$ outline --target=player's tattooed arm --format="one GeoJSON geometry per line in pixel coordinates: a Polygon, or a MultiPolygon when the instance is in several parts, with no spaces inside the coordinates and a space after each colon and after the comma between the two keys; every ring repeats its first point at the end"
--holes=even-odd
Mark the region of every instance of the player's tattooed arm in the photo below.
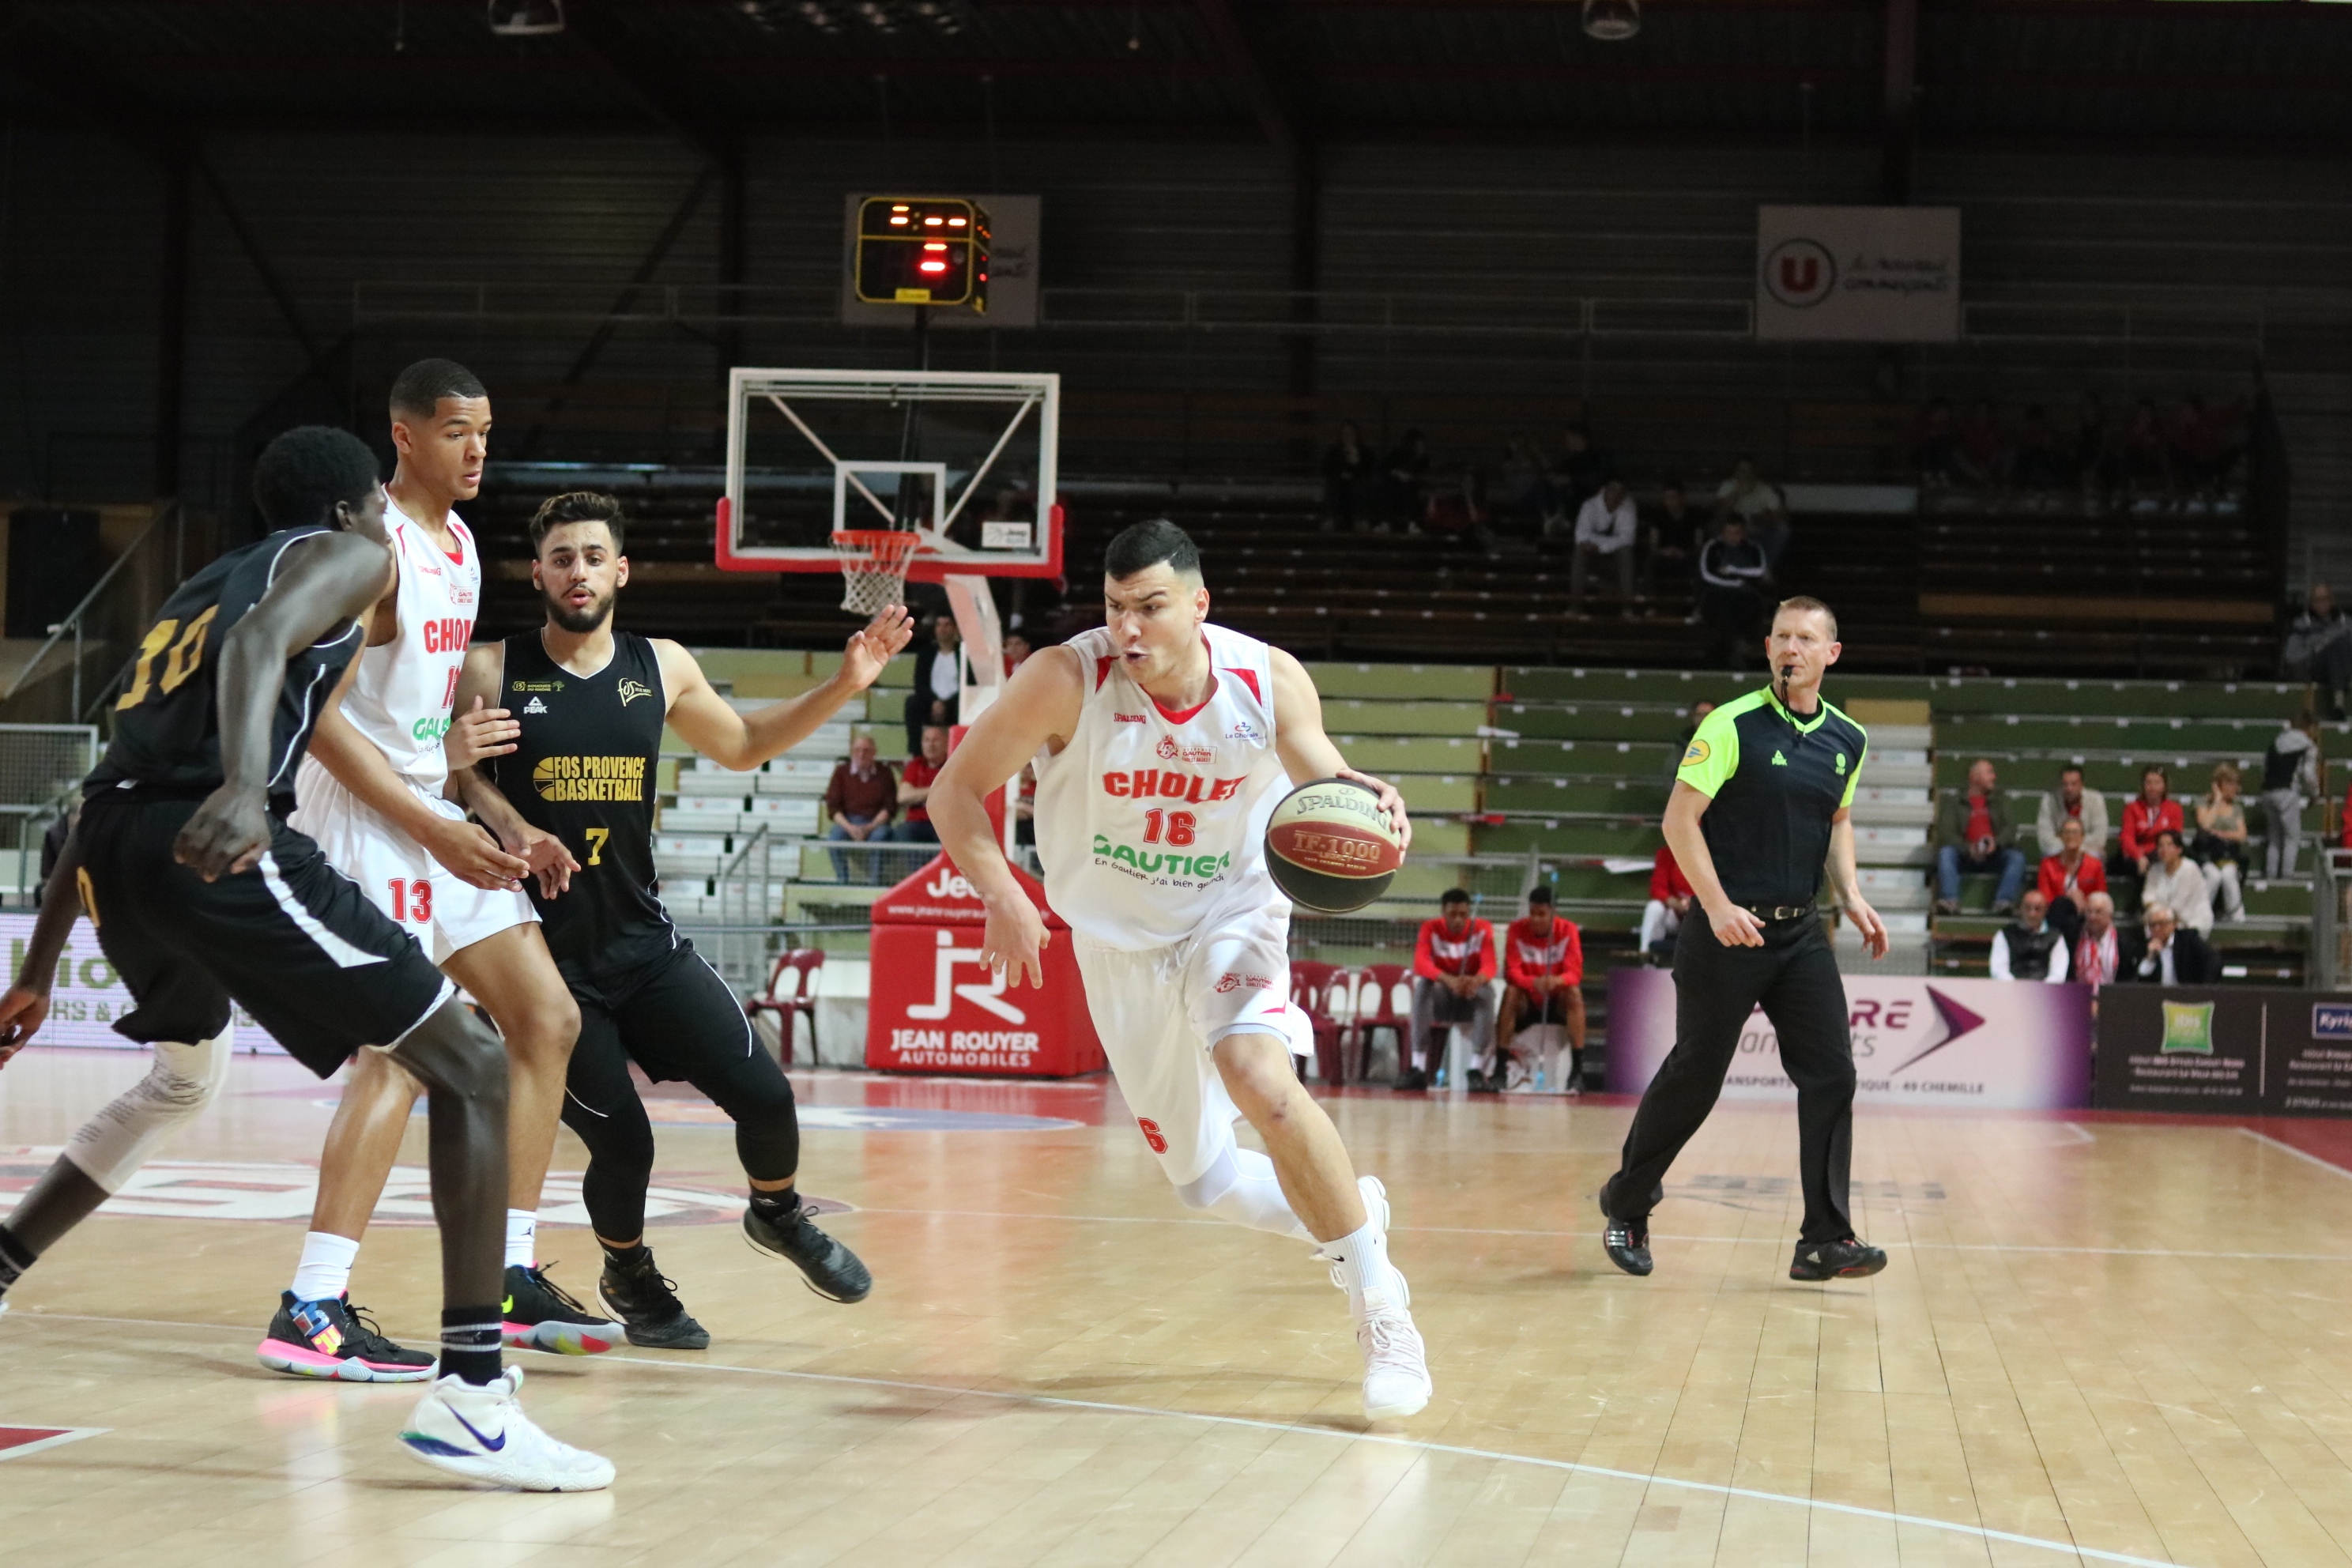
{"type": "Polygon", "coordinates": [[[81,862],[78,805],[60,855],[43,888],[38,914],[14,985],[0,999],[0,1068],[34,1037],[46,1019],[58,959],[81,908],[79,882],[81,862]]]}
{"type": "Polygon", "coordinates": [[[740,771],[755,768],[805,739],[830,718],[852,697],[869,687],[911,638],[914,621],[903,605],[887,605],[847,641],[841,668],[815,690],[746,713],[739,713],[710,687],[698,664],[682,646],[666,639],[653,639],[667,696],[666,712],[670,726],[696,750],[727,768],[740,771]]]}
{"type": "Polygon", "coordinates": [[[454,700],[460,715],[445,739],[445,752],[450,770],[447,796],[468,808],[505,850],[524,859],[545,898],[552,899],[568,890],[572,876],[581,864],[559,837],[530,825],[501,789],[478,767],[480,761],[514,752],[521,726],[506,709],[485,706],[499,697],[503,682],[504,643],[490,643],[468,650],[454,700]]]}
{"type": "MultiPolygon", "coordinates": [[[[270,587],[224,638],[215,680],[224,783],[184,824],[174,843],[174,858],[209,881],[251,868],[268,846],[268,790],[276,760],[271,754],[272,722],[288,659],[367,613],[383,595],[394,569],[384,545],[355,532],[337,531],[311,536],[289,547],[270,587]]],[[[354,658],[324,710],[332,717],[359,660],[354,658]]]]}
{"type": "Polygon", "coordinates": [[[1269,648],[1273,679],[1276,750],[1294,785],[1327,776],[1353,780],[1376,792],[1381,809],[1398,836],[1402,849],[1411,849],[1411,826],[1405,804],[1394,785],[1349,767],[1324,730],[1319,695],[1309,674],[1293,656],[1278,648],[1269,648]]]}
{"type": "Polygon", "coordinates": [[[984,804],[986,797],[1009,781],[1045,747],[1058,751],[1077,726],[1086,695],[1086,675],[1076,652],[1058,647],[1041,650],[1016,671],[995,701],[973,723],[929,790],[927,805],[942,847],[986,907],[982,960],[1018,986],[1025,977],[1043,987],[1043,950],[1049,940],[1041,914],[1011,870],[984,804]]]}

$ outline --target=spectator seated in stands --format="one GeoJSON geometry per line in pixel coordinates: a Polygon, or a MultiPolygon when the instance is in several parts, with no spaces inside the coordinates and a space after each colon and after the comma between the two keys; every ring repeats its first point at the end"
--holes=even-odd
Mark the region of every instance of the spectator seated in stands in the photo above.
{"type": "Polygon", "coordinates": [[[2071,943],[2079,939],[2090,898],[2107,892],[2106,876],[2100,857],[2085,847],[2087,837],[2082,820],[2070,818],[2062,823],[2059,852],[2042,860],[2036,889],[2042,898],[2051,921],[2071,943]]]}
{"type": "Polygon", "coordinates": [[[1400,1054],[1406,1057],[1395,1086],[1400,1090],[1427,1089],[1443,1064],[1451,1027],[1465,1025],[1470,1037],[1470,1062],[1485,1060],[1492,1052],[1496,1009],[1489,984],[1496,973],[1496,944],[1489,921],[1473,917],[1470,893],[1458,888],[1441,895],[1439,917],[1423,922],[1417,939],[1413,969],[1415,978],[1412,1037],[1400,1054]],[[1421,1045],[1423,1067],[1409,1065],[1412,1042],[1421,1045]]]}
{"type": "Polygon", "coordinates": [[[2178,920],[2170,907],[2158,902],[2142,904],[2143,936],[2124,942],[2120,980],[2174,985],[2208,985],[2221,979],[2219,960],[2202,936],[2178,920]]]}
{"type": "Polygon", "coordinates": [[[926,805],[930,787],[948,758],[950,732],[944,726],[932,725],[921,731],[919,754],[908,759],[902,768],[897,793],[904,818],[896,833],[901,842],[935,844],[940,842],[926,805]]]}
{"type": "Polygon", "coordinates": [[[2012,446],[2011,477],[2018,489],[2039,495],[2065,488],[2068,481],[2067,464],[2059,448],[2058,437],[2042,404],[2027,405],[2012,446]]]}
{"type": "Polygon", "coordinates": [[[1727,521],[1719,536],[1706,543],[1700,556],[1700,616],[1711,634],[1709,658],[1717,662],[1727,660],[1736,670],[1751,656],[1767,607],[1762,587],[1771,580],[1764,550],[1748,538],[1746,521],[1735,515],[1727,521]]]}
{"type": "Polygon", "coordinates": [[[1029,639],[1020,632],[1007,632],[1001,640],[1004,672],[1008,678],[1024,663],[1034,650],[1029,639]]]}
{"type": "Polygon", "coordinates": [[[2011,455],[2001,431],[1996,408],[1990,398],[1980,398],[1958,430],[1956,444],[1957,466],[1962,481],[1977,488],[1992,488],[2005,483],[2009,476],[2011,455]]]}
{"type": "Polygon", "coordinates": [[[2187,857],[2183,835],[2177,829],[2164,828],[2156,835],[2156,852],[2142,880],[2142,905],[2160,904],[2171,910],[2179,924],[2201,936],[2210,935],[2215,919],[2208,888],[2201,868],[2187,857]]]}
{"type": "MultiPolygon", "coordinates": [[[[1507,925],[1504,943],[1506,981],[1496,1025],[1497,1070],[1487,1077],[1486,1089],[1533,1087],[1533,1066],[1516,1058],[1512,1046],[1519,1030],[1541,1025],[1559,1025],[1567,1034],[1571,1065],[1564,1084],[1571,1095],[1580,1090],[1587,1015],[1580,989],[1584,962],[1578,925],[1555,914],[1552,889],[1539,885],[1529,892],[1528,914],[1507,925]]],[[[1549,1065],[1556,1075],[1558,1058],[1555,1049],[1549,1065]]]]}
{"type": "Polygon", "coordinates": [[[2082,932],[2074,941],[2071,969],[2072,977],[2076,983],[2088,984],[2096,988],[2124,979],[2125,948],[2121,934],[2114,924],[2115,907],[2111,894],[2104,891],[2090,895],[2084,903],[2082,932]]]}
{"type": "Polygon", "coordinates": [[[1014,800],[1015,844],[1033,847],[1035,843],[1034,829],[1034,803],[1036,782],[1033,764],[1024,764],[1018,777],[1018,788],[1014,800]]]}
{"type": "Polygon", "coordinates": [[[2048,901],[2037,888],[2022,895],[2018,919],[1993,934],[1990,955],[1990,978],[2004,981],[2064,982],[2070,973],[2067,938],[2047,921],[2048,901]]]}
{"type": "Polygon", "coordinates": [[[1670,848],[1662,845],[1656,853],[1638,941],[1642,952],[1657,963],[1671,964],[1675,942],[1683,919],[1687,916],[1695,901],[1695,889],[1682,872],[1670,848]]]}
{"type": "Polygon", "coordinates": [[[2168,796],[2168,778],[2165,768],[2152,763],[2143,771],[2140,793],[2124,805],[2117,851],[2108,865],[2111,874],[2144,876],[2155,855],[2154,835],[2168,827],[2177,833],[2185,833],[2185,820],[2181,805],[2168,796]]]}
{"type": "Polygon", "coordinates": [[[2249,828],[2241,795],[2241,776],[2235,765],[2225,761],[2213,769],[2208,794],[2197,804],[2191,853],[2201,869],[2217,919],[2236,921],[2243,915],[2242,887],[2242,868],[2248,854],[2249,828]]]}
{"type": "Polygon", "coordinates": [[[1953,485],[1958,474],[1958,446],[1952,412],[1948,400],[1939,396],[1930,400],[1922,414],[1919,437],[1912,453],[1913,466],[1921,487],[1933,489],[1953,485]]]}
{"type": "Polygon", "coordinates": [[[1527,538],[1541,532],[1548,493],[1544,468],[1533,439],[1524,435],[1509,437],[1498,472],[1493,506],[1498,530],[1527,538]]]}
{"type": "Polygon", "coordinates": [[[1733,475],[1718,487],[1715,500],[1715,514],[1720,521],[1736,516],[1745,521],[1755,542],[1761,547],[1769,566],[1776,569],[1788,543],[1790,531],[1789,516],[1781,492],[1760,478],[1755,461],[1743,456],[1736,461],[1733,475]]]}
{"type": "Polygon", "coordinates": [[[2085,393],[2078,405],[2073,432],[2071,464],[2074,479],[2087,501],[2099,505],[2114,487],[2116,468],[2113,437],[2107,414],[2096,393],[2085,393]]]}
{"type": "Polygon", "coordinates": [[[1615,577],[1622,616],[1632,619],[1634,584],[1635,547],[1638,532],[1637,511],[1623,481],[1613,474],[1605,479],[1600,490],[1584,500],[1576,519],[1570,594],[1572,614],[1583,615],[1588,577],[1591,569],[1605,563],[1615,577]]]}
{"type": "Polygon", "coordinates": [[[2317,689],[2321,709],[2330,720],[2341,720],[2346,713],[2345,692],[2352,684],[2352,621],[2334,605],[2330,586],[2322,581],[2312,585],[2304,606],[2292,622],[2282,650],[2282,674],[2287,680],[2309,683],[2317,689]]]}
{"type": "Polygon", "coordinates": [[[1594,447],[1586,427],[1572,423],[1564,429],[1562,451],[1549,468],[1546,533],[1556,534],[1570,531],[1584,501],[1600,489],[1611,466],[1606,454],[1594,447]]]}
{"type": "Polygon", "coordinates": [[[2135,510],[2151,510],[2176,495],[2168,444],[2153,399],[2143,398],[2137,403],[2116,448],[2119,484],[2133,500],[2135,510]]]}
{"type": "Polygon", "coordinates": [[[912,689],[905,703],[905,721],[908,754],[912,756],[920,750],[922,728],[930,725],[951,726],[958,722],[961,679],[958,655],[961,638],[953,615],[942,612],[932,617],[932,645],[917,652],[912,689]]]}
{"type": "Polygon", "coordinates": [[[1484,498],[1483,482],[1475,466],[1465,466],[1456,486],[1433,489],[1422,518],[1422,529],[1429,534],[1447,539],[1485,538],[1490,515],[1484,498]]]}
{"type": "Polygon", "coordinates": [[[1423,517],[1428,497],[1424,494],[1431,464],[1423,435],[1417,429],[1408,429],[1387,456],[1382,473],[1381,514],[1376,521],[1375,532],[1386,532],[1393,523],[1409,529],[1423,517]]]}
{"type": "Polygon", "coordinates": [[[2294,875],[2299,853],[2304,809],[2320,794],[2317,738],[2318,721],[2314,710],[2306,704],[2273,741],[2264,756],[2262,801],[2265,820],[2265,876],[2273,879],[2294,875]]]}
{"type": "Polygon", "coordinates": [[[2235,433],[2243,408],[2235,403],[2210,411],[2202,396],[2192,393],[2185,397],[2169,431],[2171,467],[2176,482],[2194,498],[2192,504],[2217,499],[2227,488],[2231,473],[2243,453],[2235,433]]]}
{"type": "Polygon", "coordinates": [[[1366,525],[1379,479],[1380,465],[1374,454],[1363,443],[1354,421],[1342,422],[1337,439],[1323,458],[1323,521],[1327,531],[1334,527],[1354,530],[1366,525]]]}
{"type": "Polygon", "coordinates": [[[2107,804],[2103,794],[2085,790],[2084,770],[2079,764],[2068,763],[2060,768],[2057,787],[2043,795],[2037,813],[2036,836],[2040,852],[2046,858],[2059,853],[2062,847],[2060,827],[2068,819],[2079,820],[2084,829],[2083,843],[2094,855],[2104,856],[2109,831],[2107,804]]]}
{"type": "Polygon", "coordinates": [[[1695,561],[1705,542],[1706,524],[1689,510],[1685,488],[1677,481],[1669,481],[1662,489],[1658,506],[1643,531],[1640,561],[1642,590],[1645,594],[1654,593],[1661,563],[1673,562],[1677,575],[1688,569],[1687,563],[1695,561]]]}
{"type": "Polygon", "coordinates": [[[1996,772],[1991,761],[1981,758],[1971,763],[1966,790],[1947,796],[1938,806],[1935,835],[1938,912],[1958,913],[1962,873],[1990,871],[1998,875],[1992,913],[2004,916],[2013,912],[2025,876],[2025,855],[2013,845],[2013,833],[2006,800],[1998,791],[1996,772]]]}
{"type": "MultiPolygon", "coordinates": [[[[878,761],[877,743],[869,734],[857,734],[852,739],[849,757],[837,764],[829,781],[824,805],[830,825],[827,840],[867,843],[890,842],[898,812],[897,785],[890,765],[878,761]]],[[[877,856],[865,855],[851,856],[836,850],[832,854],[836,881],[876,880],[877,856]],[[855,878],[847,862],[852,858],[866,863],[856,868],[862,875],[855,878]]]]}

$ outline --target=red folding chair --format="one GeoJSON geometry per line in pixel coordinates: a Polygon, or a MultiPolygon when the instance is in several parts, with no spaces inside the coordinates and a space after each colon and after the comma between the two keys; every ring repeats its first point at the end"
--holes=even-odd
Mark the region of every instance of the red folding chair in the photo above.
{"type": "Polygon", "coordinates": [[[797,1016],[805,1014],[810,1026],[813,1064],[819,1058],[816,1016],[817,991],[816,972],[822,968],[826,955],[822,949],[787,950],[776,959],[765,994],[752,996],[745,1003],[747,1016],[754,1020],[762,1010],[779,1014],[782,1062],[787,1067],[793,1063],[797,1016]],[[793,972],[788,983],[787,970],[793,972]]]}
{"type": "Polygon", "coordinates": [[[1290,1003],[1306,1016],[1312,1031],[1316,1058],[1324,1082],[1336,1089],[1345,1080],[1339,1044],[1341,1024],[1331,1015],[1328,1005],[1338,966],[1323,963],[1293,961],[1290,966],[1291,979],[1290,1003]]]}

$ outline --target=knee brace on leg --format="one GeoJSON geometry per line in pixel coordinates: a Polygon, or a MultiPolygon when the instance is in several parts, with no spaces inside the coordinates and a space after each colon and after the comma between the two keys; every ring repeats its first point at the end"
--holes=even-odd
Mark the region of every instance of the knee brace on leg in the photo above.
{"type": "Polygon", "coordinates": [[[1192,1182],[1176,1185],[1177,1197],[1185,1206],[1255,1229],[1310,1242],[1316,1239],[1291,1208],[1283,1193],[1269,1157],[1255,1151],[1230,1147],[1220,1153],[1208,1171],[1192,1182]]]}
{"type": "Polygon", "coordinates": [[[155,1060],[146,1078],[108,1105],[75,1133],[64,1153],[100,1187],[111,1195],[143,1165],[165,1139],[216,1099],[226,1080],[231,1037],[225,1035],[193,1044],[159,1042],[154,1045],[155,1060]]]}

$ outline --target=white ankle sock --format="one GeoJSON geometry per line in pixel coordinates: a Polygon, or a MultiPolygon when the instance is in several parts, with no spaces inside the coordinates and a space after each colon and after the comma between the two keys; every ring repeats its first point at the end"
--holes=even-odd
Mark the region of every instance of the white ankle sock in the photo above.
{"type": "Polygon", "coordinates": [[[354,1259],[361,1245],[360,1241],[331,1233],[307,1232],[301,1257],[289,1288],[297,1300],[332,1300],[346,1293],[354,1259]]]}
{"type": "Polygon", "coordinates": [[[507,1215],[505,1266],[529,1268],[536,1265],[535,1246],[536,1212],[508,1208],[507,1215]]]}
{"type": "Polygon", "coordinates": [[[1318,1255],[1335,1263],[1334,1279],[1347,1291],[1351,1310],[1360,1315],[1367,1289],[1381,1290],[1393,1304],[1402,1300],[1386,1250],[1384,1232],[1374,1220],[1369,1218],[1364,1226],[1349,1235],[1320,1244],[1318,1255]]]}

